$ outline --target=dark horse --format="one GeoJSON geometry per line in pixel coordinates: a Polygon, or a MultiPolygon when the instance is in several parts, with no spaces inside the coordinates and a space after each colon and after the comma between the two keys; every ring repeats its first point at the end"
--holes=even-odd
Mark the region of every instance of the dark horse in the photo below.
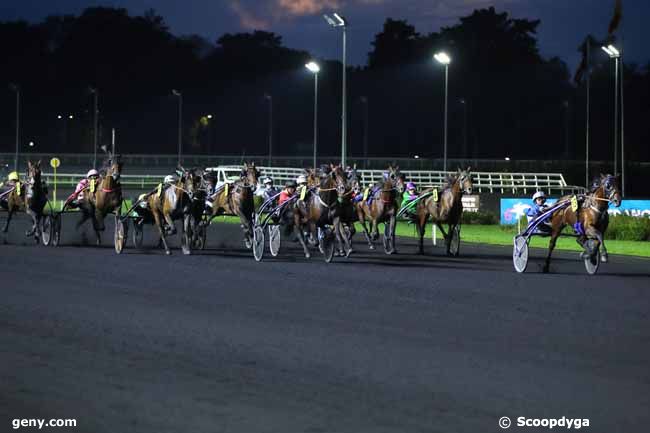
{"type": "Polygon", "coordinates": [[[311,238],[319,239],[319,246],[321,237],[318,232],[326,226],[332,226],[338,241],[344,244],[347,256],[352,251],[349,240],[346,236],[341,236],[340,225],[340,204],[346,193],[346,178],[340,166],[331,166],[321,173],[318,187],[304,200],[304,205],[297,205],[294,214],[294,231],[302,246],[306,259],[311,256],[304,236],[303,230],[306,226],[311,238]]]}
{"type": "MultiPolygon", "coordinates": [[[[443,187],[439,194],[432,194],[418,202],[415,216],[415,220],[419,236],[418,253],[423,255],[423,241],[427,221],[430,216],[432,221],[442,233],[445,240],[446,252],[450,254],[452,234],[456,228],[460,223],[463,209],[462,204],[462,193],[471,194],[473,187],[470,167],[463,171],[459,168],[456,174],[447,178],[447,182],[443,187]],[[444,224],[448,224],[448,232],[446,233],[442,226],[444,224]]],[[[421,194],[426,194],[431,191],[424,190],[421,194]]]]}
{"type": "Polygon", "coordinates": [[[109,159],[106,161],[103,173],[99,180],[99,184],[96,191],[89,196],[94,212],[94,226],[96,233],[98,245],[101,241],[100,232],[105,230],[104,219],[108,213],[115,212],[118,218],[120,217],[123,198],[120,180],[122,165],[119,155],[115,156],[109,153],[109,159]]]}
{"type": "Polygon", "coordinates": [[[400,172],[398,166],[394,167],[390,165],[387,171],[384,175],[381,183],[373,188],[368,194],[372,194],[370,204],[368,200],[362,200],[355,205],[358,219],[361,224],[370,249],[374,249],[373,242],[379,238],[378,227],[379,223],[384,223],[386,227],[385,231],[386,235],[386,253],[391,254],[396,251],[394,243],[398,205],[397,196],[403,192],[404,188],[404,179],[400,172]],[[365,221],[370,221],[371,225],[370,232],[365,221]]]}
{"type": "MultiPolygon", "coordinates": [[[[612,202],[617,208],[621,203],[621,196],[619,188],[619,178],[610,174],[606,175],[600,174],[600,183],[592,193],[586,195],[577,210],[573,210],[571,206],[561,207],[551,215],[551,238],[549,242],[549,249],[542,272],[549,272],[551,256],[556,244],[557,239],[566,225],[572,226],[578,233],[577,243],[584,249],[582,257],[594,257],[602,247],[601,260],[607,262],[607,251],[604,244],[604,234],[608,225],[607,209],[612,202]],[[587,240],[594,240],[588,244],[587,240]]],[[[560,197],[556,205],[570,201],[571,196],[560,197]]]]}
{"type": "MultiPolygon", "coordinates": [[[[201,175],[197,174],[195,170],[187,171],[182,168],[178,168],[181,175],[176,183],[165,187],[161,184],[156,191],[150,193],[147,201],[160,235],[160,239],[167,255],[172,254],[166,242],[166,235],[173,235],[177,233],[174,221],[183,218],[183,231],[187,234],[190,221],[189,215],[192,215],[192,210],[193,204],[197,202],[193,199],[201,187],[202,180],[201,175]]],[[[183,254],[190,254],[191,250],[188,242],[183,250],[183,254]]]]}
{"type": "Polygon", "coordinates": [[[240,175],[240,179],[232,183],[227,183],[219,187],[216,191],[210,198],[212,202],[212,210],[209,217],[211,219],[221,214],[235,215],[239,217],[244,236],[244,241],[247,249],[252,247],[252,236],[254,205],[254,189],[256,188],[260,174],[254,163],[245,163],[240,175]]]}
{"type": "Polygon", "coordinates": [[[33,236],[38,243],[40,236],[40,224],[44,208],[47,202],[47,192],[41,180],[41,161],[34,163],[28,161],[27,181],[23,186],[15,185],[13,190],[8,194],[7,201],[8,218],[2,232],[7,233],[13,214],[18,211],[25,211],[32,219],[32,228],[26,232],[26,236],[33,236]]]}

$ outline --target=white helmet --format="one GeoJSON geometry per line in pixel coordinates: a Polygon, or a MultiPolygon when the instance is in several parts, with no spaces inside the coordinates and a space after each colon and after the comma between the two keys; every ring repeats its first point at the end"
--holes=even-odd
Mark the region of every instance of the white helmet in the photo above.
{"type": "Polygon", "coordinates": [[[176,179],[174,175],[166,175],[163,182],[166,184],[176,183],[175,182],[176,179]]]}
{"type": "Polygon", "coordinates": [[[263,183],[264,185],[269,184],[273,184],[273,180],[269,177],[266,177],[263,181],[263,183]]]}
{"type": "Polygon", "coordinates": [[[95,169],[92,169],[88,171],[86,177],[89,178],[93,176],[97,177],[99,176],[99,172],[95,169]]]}
{"type": "Polygon", "coordinates": [[[306,176],[304,175],[299,175],[296,180],[296,183],[299,184],[303,184],[307,182],[306,176]]]}
{"type": "Polygon", "coordinates": [[[545,193],[542,191],[538,191],[532,196],[533,201],[539,198],[541,198],[545,199],[546,197],[545,193]]]}

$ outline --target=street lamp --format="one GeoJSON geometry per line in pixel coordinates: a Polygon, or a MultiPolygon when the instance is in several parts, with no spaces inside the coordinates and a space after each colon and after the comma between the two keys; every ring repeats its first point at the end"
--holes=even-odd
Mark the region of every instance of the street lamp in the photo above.
{"type": "Polygon", "coordinates": [[[178,98],[178,164],[180,167],[182,160],[182,106],[183,102],[182,93],[176,90],[177,89],[172,89],[172,94],[178,98]]]}
{"type": "Polygon", "coordinates": [[[93,168],[96,168],[97,162],[98,135],[98,101],[99,93],[97,88],[90,87],[89,90],[94,96],[93,121],[93,168]]]}
{"type": "Polygon", "coordinates": [[[264,98],[269,101],[269,106],[268,131],[269,135],[268,140],[268,166],[271,167],[272,165],[272,155],[273,133],[273,100],[271,95],[265,93],[264,98]]]}
{"type": "Polygon", "coordinates": [[[67,115],[63,115],[59,114],[56,118],[62,121],[63,129],[62,139],[63,143],[62,142],[62,147],[67,151],[69,131],[69,121],[73,119],[74,119],[74,115],[71,114],[67,115]]]}
{"type": "Polygon", "coordinates": [[[346,85],[346,71],[347,67],[346,50],[347,26],[348,24],[346,19],[342,17],[337,13],[333,13],[333,18],[328,15],[324,15],[324,18],[329,25],[335,28],[342,28],[343,38],[343,52],[342,56],[343,58],[342,62],[343,66],[342,75],[342,135],[341,154],[342,166],[346,167],[347,139],[347,126],[346,103],[347,96],[346,85]]]}
{"type": "Polygon", "coordinates": [[[451,61],[450,57],[444,52],[439,52],[434,55],[435,60],[437,61],[445,67],[445,85],[444,108],[444,139],[443,143],[444,148],[443,153],[443,171],[447,173],[447,135],[448,137],[447,129],[448,107],[448,68],[451,61]]]}
{"type": "Polygon", "coordinates": [[[313,126],[314,130],[313,141],[313,167],[316,168],[317,166],[317,148],[318,126],[318,75],[320,71],[320,66],[315,62],[313,61],[306,64],[305,66],[308,70],[314,74],[314,117],[313,126]]]}
{"type": "Polygon", "coordinates": [[[614,60],[615,66],[615,96],[614,119],[614,174],[616,175],[618,172],[618,110],[619,84],[619,66],[621,54],[617,48],[610,44],[607,46],[602,46],[603,51],[607,53],[610,58],[614,60]]]}
{"type": "Polygon", "coordinates": [[[18,170],[19,145],[20,125],[20,87],[16,84],[10,84],[10,88],[16,92],[16,118],[15,141],[15,152],[14,171],[18,170]]]}

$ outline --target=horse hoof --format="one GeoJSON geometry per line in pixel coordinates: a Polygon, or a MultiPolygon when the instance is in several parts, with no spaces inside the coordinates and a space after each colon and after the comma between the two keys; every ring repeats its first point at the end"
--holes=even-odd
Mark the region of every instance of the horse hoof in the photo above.
{"type": "Polygon", "coordinates": [[[305,258],[309,259],[311,257],[310,253],[305,253],[305,258]]]}
{"type": "Polygon", "coordinates": [[[345,257],[348,258],[349,258],[349,256],[353,253],[353,249],[349,249],[346,254],[345,257]]]}
{"type": "Polygon", "coordinates": [[[373,245],[369,245],[369,249],[372,250],[376,249],[375,248],[375,246],[373,245]]]}
{"type": "Polygon", "coordinates": [[[602,263],[607,263],[608,261],[608,255],[606,254],[601,254],[601,255],[600,259],[602,263]]]}
{"type": "Polygon", "coordinates": [[[171,251],[170,250],[166,250],[165,253],[167,255],[171,255],[171,251]]]}

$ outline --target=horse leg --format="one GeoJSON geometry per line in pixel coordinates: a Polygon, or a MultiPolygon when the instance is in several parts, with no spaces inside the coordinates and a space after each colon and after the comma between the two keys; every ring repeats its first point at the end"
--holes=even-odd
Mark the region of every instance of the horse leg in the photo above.
{"type": "Polygon", "coordinates": [[[103,216],[101,212],[96,211],[94,217],[92,218],[93,228],[95,232],[96,236],[96,243],[98,246],[101,245],[101,232],[105,229],[103,220],[104,218],[104,214],[103,216]]]}
{"type": "Polygon", "coordinates": [[[427,221],[428,219],[428,214],[422,210],[417,217],[416,222],[416,226],[418,233],[418,254],[423,255],[424,253],[423,245],[423,241],[425,234],[427,221]]]}
{"type": "MultiPolygon", "coordinates": [[[[595,240],[595,245],[592,250],[587,253],[593,257],[594,255],[599,253],[599,249],[603,244],[603,237],[601,233],[593,226],[589,226],[585,231],[588,237],[595,240]]],[[[606,249],[605,254],[606,256],[606,249]]],[[[601,258],[602,260],[602,253],[601,258]]]]}
{"type": "Polygon", "coordinates": [[[37,214],[33,210],[26,206],[25,213],[31,217],[32,221],[32,227],[31,229],[26,231],[26,235],[27,237],[34,236],[38,240],[39,236],[37,232],[39,218],[37,214]]]}
{"type": "Polygon", "coordinates": [[[367,241],[369,249],[374,249],[374,246],[369,233],[368,230],[365,216],[363,211],[358,209],[357,214],[358,220],[362,227],[364,235],[367,241]]]}
{"type": "Polygon", "coordinates": [[[167,213],[163,211],[164,223],[165,221],[170,232],[167,234],[173,235],[177,233],[177,229],[176,228],[173,220],[170,213],[167,213]]]}
{"type": "Polygon", "coordinates": [[[390,233],[391,253],[395,254],[397,252],[395,244],[396,222],[397,224],[396,216],[394,213],[390,218],[390,233]]]}
{"type": "Polygon", "coordinates": [[[557,239],[559,236],[562,228],[557,228],[553,227],[549,244],[549,248],[548,252],[543,269],[544,274],[549,272],[551,256],[554,249],[556,245],[557,239]]]}
{"type": "Polygon", "coordinates": [[[10,209],[8,212],[7,219],[4,227],[3,230],[4,233],[7,233],[9,228],[10,222],[15,211],[14,209],[10,208],[10,209]]]}
{"type": "Polygon", "coordinates": [[[244,235],[244,241],[247,248],[251,248],[252,244],[251,237],[252,239],[252,231],[251,227],[252,225],[245,214],[245,213],[238,209],[237,213],[240,219],[240,226],[243,231],[244,235]]]}
{"type": "Polygon", "coordinates": [[[310,258],[310,253],[304,238],[303,229],[301,224],[299,224],[300,217],[297,217],[294,226],[294,232],[300,243],[303,248],[304,253],[306,258],[310,258]]]}
{"type": "Polygon", "coordinates": [[[165,229],[163,225],[163,221],[157,211],[154,211],[153,214],[155,222],[156,225],[159,231],[160,237],[160,241],[162,244],[164,248],[167,255],[171,255],[171,252],[166,242],[165,235],[165,229]]]}

